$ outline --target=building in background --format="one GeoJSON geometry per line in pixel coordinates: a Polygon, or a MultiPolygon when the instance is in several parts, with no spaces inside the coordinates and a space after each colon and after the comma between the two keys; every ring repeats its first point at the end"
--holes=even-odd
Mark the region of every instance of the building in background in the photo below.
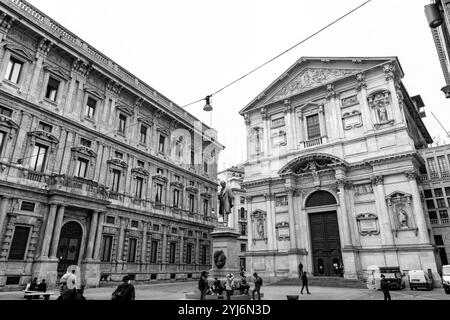
{"type": "Polygon", "coordinates": [[[450,98],[450,21],[450,0],[431,0],[431,4],[425,6],[425,12],[437,51],[444,77],[445,81],[445,85],[441,90],[445,93],[446,98],[450,98]]]}
{"type": "Polygon", "coordinates": [[[120,281],[125,274],[138,281],[194,278],[211,267],[211,232],[218,221],[212,213],[217,204],[217,166],[215,160],[223,146],[217,143],[217,133],[71,32],[25,1],[19,0],[5,0],[0,3],[0,276],[0,289],[24,285],[32,278],[44,279],[52,286],[71,264],[80,267],[82,285],[97,286],[100,281],[120,281]]]}
{"type": "Polygon", "coordinates": [[[441,263],[445,265],[449,264],[450,258],[450,221],[449,217],[450,209],[450,145],[443,145],[435,147],[421,150],[421,153],[426,162],[427,173],[422,175],[423,185],[423,192],[424,204],[428,213],[432,229],[435,244],[436,244],[441,263]]]}
{"type": "Polygon", "coordinates": [[[296,62],[240,112],[247,126],[247,159],[243,186],[246,190],[249,218],[248,235],[247,270],[257,272],[266,278],[296,277],[299,263],[304,264],[304,270],[316,276],[336,277],[343,275],[339,266],[343,264],[345,278],[364,278],[369,266],[398,266],[403,270],[430,269],[438,283],[436,252],[429,219],[421,199],[421,174],[426,173],[426,164],[419,150],[428,147],[432,140],[421,118],[423,104],[419,96],[410,97],[402,82],[404,74],[397,57],[304,57],[296,62]]]}
{"type": "Polygon", "coordinates": [[[240,268],[246,270],[246,260],[245,256],[247,249],[247,242],[248,226],[246,202],[246,191],[241,187],[244,179],[244,168],[241,164],[237,166],[234,166],[218,173],[218,182],[223,181],[227,182],[227,186],[231,188],[234,194],[234,205],[232,209],[231,215],[230,213],[228,226],[234,228],[240,235],[237,240],[238,240],[240,249],[239,262],[240,268]]]}

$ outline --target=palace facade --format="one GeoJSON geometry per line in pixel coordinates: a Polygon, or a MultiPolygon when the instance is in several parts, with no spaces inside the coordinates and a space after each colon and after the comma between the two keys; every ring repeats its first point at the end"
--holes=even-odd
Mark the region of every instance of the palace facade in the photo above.
{"type": "Polygon", "coordinates": [[[201,271],[211,269],[211,233],[217,222],[213,208],[217,206],[216,159],[223,146],[217,142],[217,133],[170,100],[24,0],[1,0],[0,5],[0,290],[24,285],[33,278],[45,279],[52,287],[69,266],[75,266],[80,273],[82,285],[97,286],[102,281],[120,281],[125,274],[140,282],[198,277],[201,271]]]}
{"type": "Polygon", "coordinates": [[[246,122],[248,152],[243,186],[246,190],[249,224],[247,260],[247,269],[269,278],[296,277],[299,263],[304,264],[304,270],[315,276],[340,276],[338,265],[343,264],[345,278],[363,279],[368,266],[398,266],[404,271],[416,269],[431,270],[437,282],[437,251],[431,231],[431,224],[421,199],[422,183],[419,177],[426,172],[426,164],[419,151],[433,142],[421,118],[423,105],[420,96],[411,97],[402,83],[404,74],[397,57],[323,57],[305,57],[300,59],[240,112],[246,122]]]}

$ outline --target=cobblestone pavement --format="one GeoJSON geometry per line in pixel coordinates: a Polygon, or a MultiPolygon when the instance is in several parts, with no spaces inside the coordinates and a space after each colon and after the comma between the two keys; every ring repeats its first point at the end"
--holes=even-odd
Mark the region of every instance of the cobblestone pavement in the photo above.
{"type": "MultiPolygon", "coordinates": [[[[182,282],[178,283],[166,283],[135,286],[137,300],[181,300],[185,299],[185,293],[193,291],[197,286],[197,282],[182,282]]],[[[319,287],[311,286],[310,289],[311,295],[306,294],[300,295],[300,300],[383,300],[383,292],[366,289],[319,287]]],[[[391,291],[392,300],[450,300],[450,295],[446,295],[442,288],[437,288],[431,291],[412,291],[408,289],[397,291],[391,291]]],[[[298,295],[301,287],[291,286],[266,285],[261,289],[264,294],[264,300],[287,300],[286,295],[298,295]]],[[[94,288],[85,290],[85,297],[89,300],[109,300],[115,287],[104,287],[102,288],[94,288]]],[[[19,300],[23,299],[23,293],[19,292],[0,292],[0,300],[19,300]]],[[[53,296],[52,300],[57,298],[57,296],[53,296]]]]}

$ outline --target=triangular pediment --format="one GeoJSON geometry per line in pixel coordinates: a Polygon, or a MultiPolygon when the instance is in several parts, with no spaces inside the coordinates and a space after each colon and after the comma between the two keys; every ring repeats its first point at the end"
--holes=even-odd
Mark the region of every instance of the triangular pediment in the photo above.
{"type": "Polygon", "coordinates": [[[380,67],[389,62],[394,61],[398,67],[401,76],[404,76],[401,67],[396,57],[362,57],[303,57],[296,62],[244,108],[239,112],[242,115],[251,110],[257,110],[268,105],[285,100],[308,91],[323,87],[324,91],[327,90],[326,86],[331,83],[335,84],[341,80],[353,77],[356,82],[356,75],[374,68],[380,67]]]}
{"type": "Polygon", "coordinates": [[[34,60],[35,59],[33,55],[29,50],[22,46],[9,42],[5,41],[0,45],[6,47],[7,49],[21,57],[26,60],[30,61],[30,62],[34,60]]]}
{"type": "Polygon", "coordinates": [[[48,71],[54,75],[64,80],[68,80],[70,78],[69,74],[62,69],[58,67],[56,67],[46,64],[45,66],[44,64],[44,69],[48,71]]]}

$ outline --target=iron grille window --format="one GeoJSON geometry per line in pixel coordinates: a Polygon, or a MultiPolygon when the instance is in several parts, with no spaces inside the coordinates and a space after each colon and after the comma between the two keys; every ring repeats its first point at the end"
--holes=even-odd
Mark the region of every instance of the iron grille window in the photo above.
{"type": "Polygon", "coordinates": [[[436,163],[434,158],[428,158],[427,161],[430,172],[430,174],[437,174],[437,168],[436,163]]]}
{"type": "Polygon", "coordinates": [[[6,281],[5,285],[19,285],[20,283],[20,278],[22,277],[18,276],[10,276],[6,278],[6,281]]]}
{"type": "Polygon", "coordinates": [[[443,239],[441,235],[434,235],[435,244],[438,245],[444,245],[443,239]]]}
{"type": "Polygon", "coordinates": [[[136,184],[135,197],[139,199],[143,198],[142,197],[143,183],[143,178],[140,177],[136,177],[136,184]]]}
{"type": "Polygon", "coordinates": [[[11,57],[9,62],[8,63],[5,78],[10,81],[14,83],[18,84],[20,79],[21,73],[23,66],[23,62],[20,61],[12,57],[11,57]]]}
{"type": "Polygon", "coordinates": [[[434,201],[432,200],[426,200],[426,204],[428,209],[434,209],[435,207],[434,201]]]}
{"type": "Polygon", "coordinates": [[[120,181],[121,171],[114,169],[113,170],[113,176],[112,187],[112,191],[117,193],[118,192],[119,192],[120,181]]]}
{"type": "Polygon", "coordinates": [[[24,260],[28,241],[30,229],[30,227],[16,226],[15,228],[13,237],[9,253],[9,259],[12,260],[24,260]]]}
{"type": "Polygon", "coordinates": [[[85,114],[86,118],[93,119],[95,115],[96,108],[97,102],[98,101],[90,97],[88,97],[85,114]]]}
{"type": "Polygon", "coordinates": [[[241,243],[240,248],[241,246],[241,252],[246,252],[246,244],[245,243],[241,243]]]}
{"type": "Polygon", "coordinates": [[[136,238],[129,238],[128,258],[127,262],[135,262],[136,258],[136,254],[137,240],[136,238]]]}
{"type": "Polygon", "coordinates": [[[101,257],[101,261],[104,262],[110,262],[111,258],[111,253],[113,237],[111,236],[103,236],[102,246],[101,257]]]}
{"type": "Polygon", "coordinates": [[[279,196],[275,197],[275,205],[278,206],[287,206],[288,204],[288,200],[287,196],[279,196]]]}
{"type": "Polygon", "coordinates": [[[155,202],[157,203],[161,203],[162,201],[162,195],[163,189],[163,185],[159,184],[156,185],[156,189],[155,202]]]}
{"type": "Polygon", "coordinates": [[[240,232],[241,236],[246,236],[247,234],[247,223],[243,222],[241,222],[240,225],[240,232]]]}
{"type": "Polygon", "coordinates": [[[147,136],[147,127],[143,125],[141,125],[140,134],[140,143],[142,144],[146,144],[147,136]]]}
{"type": "Polygon", "coordinates": [[[109,216],[107,216],[106,219],[106,223],[109,224],[115,224],[115,217],[109,216]]]}
{"type": "Polygon", "coordinates": [[[52,101],[56,101],[58,90],[60,85],[60,81],[59,81],[54,78],[50,77],[47,86],[47,88],[45,97],[50,100],[52,101]]]}
{"type": "Polygon", "coordinates": [[[32,156],[31,161],[33,170],[39,172],[43,172],[44,170],[45,164],[47,157],[47,155],[48,147],[38,144],[37,143],[34,147],[32,156]]]}
{"type": "Polygon", "coordinates": [[[180,191],[178,189],[174,189],[173,192],[173,206],[174,208],[178,208],[179,206],[179,195],[180,191]]]}
{"type": "Polygon", "coordinates": [[[202,259],[201,264],[206,265],[207,263],[207,255],[208,247],[204,245],[202,247],[202,259]]]}
{"type": "Polygon", "coordinates": [[[158,241],[156,240],[152,240],[151,243],[151,253],[150,262],[153,263],[157,263],[158,245],[158,241]]]}
{"type": "Polygon", "coordinates": [[[169,261],[170,264],[174,264],[175,263],[176,251],[176,242],[171,242],[170,244],[169,261]]]}
{"type": "Polygon", "coordinates": [[[308,139],[311,140],[322,137],[321,136],[319,119],[319,115],[317,114],[315,115],[314,115],[306,117],[308,139]]]}
{"type": "Polygon", "coordinates": [[[208,216],[209,202],[207,199],[204,199],[203,202],[203,212],[204,216],[208,216]]]}
{"type": "Polygon", "coordinates": [[[52,132],[53,126],[50,125],[44,122],[39,122],[38,129],[42,131],[44,131],[50,133],[52,132]]]}
{"type": "Polygon", "coordinates": [[[439,208],[445,208],[446,206],[445,201],[442,197],[441,199],[436,199],[438,209],[439,208]]]}
{"type": "Polygon", "coordinates": [[[165,149],[165,136],[163,136],[162,133],[159,137],[159,145],[158,150],[160,153],[164,153],[165,149]]]}
{"type": "Polygon", "coordinates": [[[77,177],[86,178],[88,166],[89,166],[89,161],[85,159],[81,158],[78,158],[76,162],[76,166],[75,173],[77,177]]]}
{"type": "Polygon", "coordinates": [[[447,196],[450,196],[450,187],[446,187],[445,190],[447,196]]]}
{"type": "Polygon", "coordinates": [[[443,197],[443,192],[441,188],[437,188],[439,189],[434,189],[435,197],[443,197]]]}
{"type": "Polygon", "coordinates": [[[172,228],[171,231],[171,233],[176,234],[177,234],[177,228],[172,228]]]}
{"type": "Polygon", "coordinates": [[[0,115],[3,115],[7,117],[11,117],[12,116],[12,112],[14,112],[10,109],[2,106],[0,106],[0,115]]]}
{"type": "Polygon", "coordinates": [[[190,212],[194,212],[195,210],[195,196],[192,194],[190,194],[189,197],[189,208],[190,212]]]}
{"type": "Polygon", "coordinates": [[[133,220],[131,222],[131,227],[134,228],[139,228],[139,221],[133,220]]]}
{"type": "Polygon", "coordinates": [[[153,230],[155,231],[159,231],[160,230],[160,226],[156,224],[153,225],[153,230]]]}
{"type": "Polygon", "coordinates": [[[186,249],[186,264],[192,264],[192,244],[187,244],[186,249]]]}
{"type": "MultiPolygon", "coordinates": [[[[429,190],[424,190],[425,199],[426,198],[433,198],[433,196],[432,191],[428,189],[429,190]]],[[[449,191],[450,193],[450,190],[449,191]]]]}
{"type": "Polygon", "coordinates": [[[448,219],[449,217],[447,210],[440,210],[439,213],[441,220],[444,219],[448,219]]]}
{"type": "Polygon", "coordinates": [[[188,236],[193,236],[193,231],[191,230],[188,231],[188,236]]]}
{"type": "Polygon", "coordinates": [[[22,201],[20,210],[24,211],[33,212],[34,212],[35,208],[35,203],[32,202],[22,201]]]}
{"type": "Polygon", "coordinates": [[[207,173],[208,171],[208,166],[207,162],[204,162],[204,166],[203,164],[204,168],[204,172],[207,173]]]}
{"type": "Polygon", "coordinates": [[[439,169],[442,175],[447,176],[445,175],[449,175],[449,170],[448,165],[446,161],[445,156],[439,156],[437,157],[437,161],[439,168],[439,169]]]}
{"type": "Polygon", "coordinates": [[[119,123],[118,132],[124,135],[125,135],[126,126],[127,118],[125,115],[121,114],[119,116],[119,123]]]}
{"type": "Polygon", "coordinates": [[[439,219],[437,217],[437,213],[434,211],[429,211],[429,214],[430,220],[435,220],[439,219]]]}
{"type": "Polygon", "coordinates": [[[87,139],[81,138],[80,141],[80,145],[90,148],[91,148],[91,141],[87,139]]]}

